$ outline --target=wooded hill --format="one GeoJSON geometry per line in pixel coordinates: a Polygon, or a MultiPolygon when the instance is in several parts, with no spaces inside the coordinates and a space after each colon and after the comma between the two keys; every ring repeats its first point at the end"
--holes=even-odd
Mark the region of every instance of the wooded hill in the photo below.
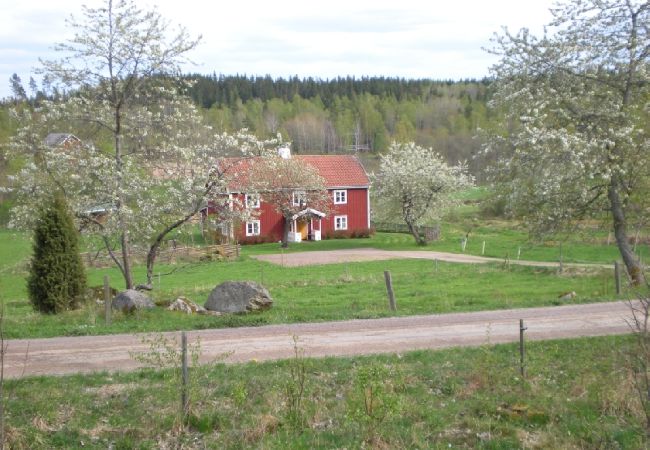
{"type": "Polygon", "coordinates": [[[392,140],[413,141],[421,145],[434,147],[451,162],[466,160],[475,166],[470,160],[482,143],[476,138],[477,128],[488,127],[490,118],[486,106],[489,95],[489,80],[441,81],[426,79],[412,80],[382,77],[349,77],[326,80],[294,77],[286,79],[282,78],[213,75],[209,76],[195,74],[184,77],[195,82],[187,92],[205,111],[206,120],[218,131],[233,131],[245,127],[261,136],[272,136],[279,132],[293,143],[293,150],[299,153],[316,152],[380,152],[386,149],[392,140]]]}

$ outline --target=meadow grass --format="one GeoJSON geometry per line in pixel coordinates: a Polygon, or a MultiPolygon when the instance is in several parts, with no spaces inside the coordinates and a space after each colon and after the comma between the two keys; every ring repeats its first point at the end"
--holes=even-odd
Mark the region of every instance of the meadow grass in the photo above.
{"type": "MultiPolygon", "coordinates": [[[[615,296],[612,270],[567,269],[560,275],[553,269],[507,266],[502,264],[474,265],[448,263],[425,260],[394,260],[297,267],[284,267],[254,260],[251,254],[278,250],[277,244],[244,247],[242,257],[234,261],[211,261],[157,266],[157,273],[166,274],[155,278],[153,297],[162,307],[182,295],[202,305],[206,301],[210,291],[219,283],[229,280],[251,280],[260,282],[270,290],[275,302],[272,310],[259,314],[222,316],[190,316],[158,308],[153,311],[141,311],[133,315],[116,314],[110,326],[104,324],[102,307],[91,301],[84,309],[55,315],[42,315],[33,311],[28,301],[25,286],[25,268],[17,254],[29,255],[29,246],[6,233],[0,235],[2,242],[9,242],[13,253],[11,261],[2,264],[1,297],[5,307],[5,333],[8,338],[39,337],[213,328],[234,326],[383,317],[395,314],[402,315],[424,314],[554,305],[562,303],[557,297],[567,292],[575,291],[577,295],[571,302],[587,302],[608,300],[615,296]],[[383,274],[384,270],[391,270],[398,307],[397,313],[391,313],[388,308],[383,274]]],[[[295,245],[290,249],[329,249],[378,244],[386,248],[409,248],[411,241],[407,234],[383,233],[372,239],[340,240],[295,245]]],[[[104,275],[108,275],[114,288],[122,289],[122,279],[117,269],[88,269],[89,286],[101,286],[104,275]]],[[[135,266],[135,280],[144,280],[144,267],[135,266]]]]}
{"type": "MultiPolygon", "coordinates": [[[[385,317],[392,315],[409,315],[556,305],[563,303],[558,297],[564,293],[574,291],[578,294],[571,302],[578,303],[608,300],[614,297],[613,279],[609,270],[585,271],[567,268],[562,275],[551,269],[514,266],[506,267],[499,264],[469,265],[417,260],[394,260],[288,268],[244,257],[237,261],[204,263],[189,265],[168,276],[161,276],[152,293],[153,299],[163,307],[182,295],[202,305],[215,285],[227,280],[251,280],[259,282],[268,288],[274,300],[273,308],[263,313],[221,316],[187,315],[158,308],[152,311],[139,311],[133,315],[116,313],[110,326],[104,325],[103,308],[92,302],[83,309],[54,315],[44,315],[34,312],[26,298],[19,296],[5,300],[5,335],[10,338],[35,337],[212,328],[253,325],[385,317]],[[395,314],[388,309],[383,270],[391,271],[398,309],[395,314]]],[[[116,270],[89,270],[90,285],[101,285],[104,274],[109,274],[115,288],[119,288],[122,282],[116,270]]],[[[174,268],[161,266],[162,271],[174,268]]]]}
{"type": "Polygon", "coordinates": [[[179,410],[178,371],[145,369],[136,372],[57,377],[38,377],[5,381],[7,444],[12,448],[258,448],[276,449],[331,448],[475,448],[498,449],[525,448],[609,448],[632,449],[647,448],[642,411],[625,365],[623,354],[636,350],[631,336],[618,336],[528,343],[527,379],[519,378],[517,345],[503,345],[348,358],[301,359],[236,365],[213,364],[191,369],[190,414],[184,421],[179,410]],[[299,408],[288,410],[288,400],[295,367],[305,368],[304,389],[299,408]],[[370,415],[367,410],[368,400],[374,405],[370,415]]]}

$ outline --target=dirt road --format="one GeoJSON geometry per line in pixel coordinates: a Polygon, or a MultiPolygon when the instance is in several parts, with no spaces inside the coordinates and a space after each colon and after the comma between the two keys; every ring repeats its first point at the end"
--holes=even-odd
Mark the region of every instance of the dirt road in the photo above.
{"type": "MultiPolygon", "coordinates": [[[[293,335],[298,337],[298,344],[308,356],[358,355],[362,354],[402,352],[417,349],[437,349],[455,346],[473,346],[485,344],[517,341],[519,337],[519,319],[524,319],[527,327],[526,338],[534,340],[628,333],[629,329],[625,320],[630,314],[628,305],[623,302],[604,303],[436,315],[401,317],[370,320],[359,320],[197,331],[188,332],[189,343],[200,337],[201,362],[209,362],[228,352],[225,362],[238,362],[279,359],[291,357],[293,350],[293,335]]],[[[143,335],[111,335],[20,340],[9,340],[5,362],[5,376],[12,378],[35,375],[100,371],[133,370],[141,365],[132,358],[131,353],[146,352],[149,346],[142,342],[143,335]]],[[[180,333],[164,333],[169,339],[178,339],[180,333]]]]}
{"type": "MultiPolygon", "coordinates": [[[[503,259],[452,253],[432,251],[403,251],[383,250],[371,248],[364,249],[351,249],[324,251],[314,251],[283,254],[269,254],[252,256],[256,259],[289,267],[308,265],[327,264],[395,259],[410,259],[408,258],[435,260],[462,263],[504,263],[503,259]]],[[[514,264],[538,267],[558,267],[560,263],[520,260],[509,260],[509,264],[514,264]]],[[[613,268],[613,265],[593,264],[577,264],[565,263],[566,266],[613,268]]]]}

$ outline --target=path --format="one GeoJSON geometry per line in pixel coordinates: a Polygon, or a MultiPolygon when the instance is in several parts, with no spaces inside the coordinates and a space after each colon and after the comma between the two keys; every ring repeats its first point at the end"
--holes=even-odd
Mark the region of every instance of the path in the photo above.
{"type": "MultiPolygon", "coordinates": [[[[251,256],[256,259],[289,267],[309,265],[385,260],[392,259],[423,259],[462,263],[503,263],[504,259],[453,253],[433,251],[403,251],[385,250],[370,248],[353,249],[318,251],[257,255],[251,256]]],[[[560,263],[554,262],[531,261],[511,259],[509,264],[514,264],[538,267],[558,267],[560,263]]],[[[598,264],[587,264],[565,263],[564,266],[571,267],[587,267],[612,268],[614,265],[598,264]]]]}
{"type": "MultiPolygon", "coordinates": [[[[293,350],[292,336],[298,336],[299,344],[307,356],[317,357],[401,352],[418,349],[437,349],[456,346],[475,346],[490,343],[512,342],[519,340],[519,319],[524,319],[528,328],[525,338],[535,340],[628,333],[630,329],[625,321],[630,315],[629,305],[623,302],[604,303],[448,314],[345,321],[206,330],[188,332],[189,343],[200,337],[201,362],[212,361],[225,353],[231,353],[225,358],[225,362],[243,362],[291,358],[293,350]]],[[[147,352],[148,346],[141,341],[144,335],[111,335],[19,340],[9,340],[5,362],[5,376],[13,378],[34,375],[65,374],[106,370],[133,370],[140,365],[130,356],[130,352],[147,352]]],[[[178,338],[180,333],[163,333],[170,338],[178,338]]]]}

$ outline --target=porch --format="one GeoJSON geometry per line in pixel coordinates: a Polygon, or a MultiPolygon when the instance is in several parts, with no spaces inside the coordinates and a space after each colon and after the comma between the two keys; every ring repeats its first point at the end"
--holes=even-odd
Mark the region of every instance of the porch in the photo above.
{"type": "Polygon", "coordinates": [[[288,236],[288,242],[301,242],[305,240],[321,241],[322,219],[325,215],[325,214],[314,209],[308,208],[293,215],[290,220],[290,230],[288,236]]]}

